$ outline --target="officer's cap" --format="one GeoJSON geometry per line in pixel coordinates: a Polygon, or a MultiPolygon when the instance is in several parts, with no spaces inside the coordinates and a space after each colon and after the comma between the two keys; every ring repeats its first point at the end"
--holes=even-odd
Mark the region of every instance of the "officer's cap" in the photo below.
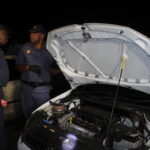
{"type": "Polygon", "coordinates": [[[34,33],[42,33],[46,34],[46,29],[41,25],[37,25],[33,26],[34,27],[30,30],[29,31],[29,32],[34,33]]]}

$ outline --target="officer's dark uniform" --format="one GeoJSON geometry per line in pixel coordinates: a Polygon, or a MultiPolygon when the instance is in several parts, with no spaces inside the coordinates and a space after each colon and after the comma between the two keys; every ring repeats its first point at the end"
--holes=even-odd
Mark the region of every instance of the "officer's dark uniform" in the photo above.
{"type": "MultiPolygon", "coordinates": [[[[9,78],[9,72],[7,63],[0,48],[0,150],[6,150],[6,145],[4,135],[4,117],[3,113],[4,109],[1,105],[1,101],[4,97],[4,93],[3,92],[2,87],[5,86],[9,78]]],[[[8,32],[6,27],[0,24],[0,30],[4,30],[8,32]]]]}
{"type": "Polygon", "coordinates": [[[47,47],[44,47],[40,49],[36,49],[34,45],[32,43],[28,43],[23,46],[21,51],[17,57],[16,60],[16,64],[19,65],[30,65],[28,66],[35,65],[39,65],[41,69],[41,71],[40,72],[28,71],[22,72],[21,81],[22,79],[21,96],[21,100],[24,113],[25,117],[28,117],[31,113],[31,112],[44,103],[50,99],[50,95],[49,97],[50,92],[49,85],[51,81],[50,70],[51,70],[51,66],[53,62],[53,58],[52,57],[46,48],[47,47]]]}
{"type": "MultiPolygon", "coordinates": [[[[7,63],[3,55],[1,49],[0,51],[0,98],[3,99],[4,97],[4,96],[3,92],[2,87],[5,86],[9,78],[9,72],[8,68],[7,63]]],[[[0,104],[0,150],[5,150],[5,146],[4,133],[4,119],[3,112],[3,108],[0,104]]]]}

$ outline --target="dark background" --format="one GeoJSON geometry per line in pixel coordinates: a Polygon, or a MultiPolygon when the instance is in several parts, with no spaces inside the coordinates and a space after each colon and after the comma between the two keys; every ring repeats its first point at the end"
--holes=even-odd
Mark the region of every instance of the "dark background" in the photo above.
{"type": "Polygon", "coordinates": [[[0,13],[0,23],[7,25],[11,31],[10,39],[9,43],[13,41],[18,43],[22,43],[28,41],[28,30],[32,28],[33,25],[37,24],[41,24],[46,27],[47,31],[49,31],[62,26],[73,24],[80,24],[92,22],[93,23],[108,23],[122,25],[130,27],[144,34],[150,38],[149,25],[150,27],[150,15],[148,2],[142,1],[126,1],[128,0],[112,1],[105,0],[97,1],[92,0],[82,1],[74,1],[72,0],[68,1],[64,0],[60,1],[41,1],[37,0],[35,1],[31,0],[29,1],[8,1],[10,2],[5,1],[1,1],[0,6],[1,4],[0,13]]]}
{"type": "Polygon", "coordinates": [[[93,23],[105,23],[116,24],[130,27],[144,34],[149,37],[150,37],[149,27],[150,25],[150,13],[137,13],[131,13],[131,11],[125,12],[119,12],[121,11],[116,12],[112,11],[113,12],[103,12],[96,10],[98,11],[85,12],[80,10],[80,12],[72,12],[74,11],[68,12],[57,12],[57,14],[51,12],[49,13],[39,14],[38,16],[38,11],[36,15],[36,16],[32,18],[32,16],[28,15],[24,17],[18,17],[12,16],[15,18],[11,21],[10,21],[12,18],[5,23],[10,29],[14,38],[19,42],[26,42],[28,39],[28,30],[32,28],[33,25],[37,24],[41,24],[49,31],[54,29],[60,27],[67,25],[74,24],[93,23]]]}

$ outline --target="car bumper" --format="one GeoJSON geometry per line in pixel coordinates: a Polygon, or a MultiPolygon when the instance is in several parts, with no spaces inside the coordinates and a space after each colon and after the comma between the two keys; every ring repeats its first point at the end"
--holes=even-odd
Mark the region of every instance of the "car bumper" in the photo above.
{"type": "Polygon", "coordinates": [[[21,135],[20,137],[17,144],[17,149],[20,150],[31,150],[26,144],[21,141],[21,135]]]}

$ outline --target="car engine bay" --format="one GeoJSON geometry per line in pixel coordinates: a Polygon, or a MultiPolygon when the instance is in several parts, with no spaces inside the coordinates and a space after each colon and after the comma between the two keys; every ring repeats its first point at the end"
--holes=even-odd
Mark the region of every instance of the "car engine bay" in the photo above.
{"type": "Polygon", "coordinates": [[[30,117],[26,123],[22,137],[22,141],[28,145],[32,150],[90,150],[148,150],[150,147],[150,114],[145,110],[128,104],[123,102],[125,100],[120,101],[121,97],[119,99],[112,117],[110,121],[112,106],[112,99],[109,97],[103,97],[101,94],[101,97],[92,95],[81,95],[76,94],[63,99],[60,99],[56,102],[50,101],[49,113],[45,110],[41,110],[37,111],[30,117]],[[109,124],[110,126],[108,130],[109,124]]]}

